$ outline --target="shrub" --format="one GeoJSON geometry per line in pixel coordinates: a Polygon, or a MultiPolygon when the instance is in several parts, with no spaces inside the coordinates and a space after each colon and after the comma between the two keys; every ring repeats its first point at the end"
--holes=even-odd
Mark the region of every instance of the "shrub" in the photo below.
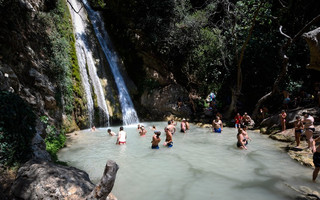
{"type": "Polygon", "coordinates": [[[9,166],[26,161],[27,159],[31,157],[31,142],[33,137],[35,133],[35,126],[36,116],[33,112],[31,108],[17,95],[9,92],[1,91],[0,94],[0,164],[4,165],[9,166]]]}

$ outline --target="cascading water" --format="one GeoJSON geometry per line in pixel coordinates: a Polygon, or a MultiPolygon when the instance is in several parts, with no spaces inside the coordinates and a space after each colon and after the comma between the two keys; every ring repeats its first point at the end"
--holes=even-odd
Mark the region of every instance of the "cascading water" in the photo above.
{"type": "MultiPolygon", "coordinates": [[[[92,53],[89,47],[89,37],[87,33],[85,28],[88,22],[72,9],[70,9],[71,14],[75,33],[76,43],[76,49],[82,82],[86,94],[89,117],[89,122],[91,127],[94,116],[94,103],[93,103],[91,86],[92,84],[97,101],[100,113],[100,120],[103,125],[109,126],[109,114],[106,103],[105,97],[101,83],[97,73],[92,53]]],[[[79,10],[81,8],[76,0],[69,0],[75,10],[79,10]]]]}
{"type": "Polygon", "coordinates": [[[103,51],[107,59],[114,77],[119,93],[119,101],[120,101],[123,118],[123,123],[126,125],[137,123],[139,123],[139,120],[133,104],[124,81],[118,67],[121,64],[116,53],[113,49],[113,47],[105,28],[103,21],[98,13],[91,9],[91,8],[86,0],[82,0],[85,7],[87,11],[89,16],[95,32],[103,51]]]}

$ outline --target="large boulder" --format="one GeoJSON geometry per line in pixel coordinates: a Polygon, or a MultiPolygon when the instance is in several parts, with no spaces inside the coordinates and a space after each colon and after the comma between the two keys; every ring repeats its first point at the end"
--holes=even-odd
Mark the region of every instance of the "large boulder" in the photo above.
{"type": "Polygon", "coordinates": [[[316,29],[311,31],[303,34],[302,36],[306,41],[309,47],[310,53],[310,62],[307,66],[307,68],[312,69],[314,69],[320,71],[320,42],[319,44],[320,38],[320,28],[318,28],[316,29]]]}
{"type": "Polygon", "coordinates": [[[290,129],[286,129],[285,131],[278,132],[274,134],[270,135],[271,138],[279,141],[287,142],[291,142],[295,141],[295,132],[294,128],[290,129]]]}
{"type": "Polygon", "coordinates": [[[72,200],[91,199],[106,199],[106,198],[112,189],[118,168],[118,165],[112,161],[108,161],[102,178],[97,187],[91,182],[87,173],[73,167],[59,165],[43,160],[30,160],[22,166],[19,170],[16,178],[11,189],[13,196],[19,199],[68,199],[72,200]]]}
{"type": "Polygon", "coordinates": [[[180,85],[176,84],[171,84],[159,89],[154,89],[148,92],[146,91],[142,94],[141,99],[141,104],[147,112],[145,113],[151,116],[148,118],[156,119],[163,119],[167,116],[171,115],[171,114],[175,115],[179,117],[189,117],[192,113],[191,109],[187,103],[184,104],[180,107],[178,107],[177,102],[179,98],[184,100],[188,100],[188,93],[185,88],[180,85]]]}

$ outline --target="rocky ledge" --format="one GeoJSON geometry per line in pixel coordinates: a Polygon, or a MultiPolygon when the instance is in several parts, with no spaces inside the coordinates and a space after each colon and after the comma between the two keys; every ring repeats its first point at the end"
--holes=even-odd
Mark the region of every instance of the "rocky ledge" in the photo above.
{"type": "Polygon", "coordinates": [[[112,195],[109,195],[113,187],[117,171],[119,168],[117,164],[112,160],[107,161],[103,175],[99,183],[95,185],[91,182],[87,173],[73,167],[58,165],[48,161],[42,160],[37,160],[33,159],[24,164],[19,170],[16,178],[11,188],[11,192],[14,197],[18,199],[65,199],[72,200],[91,199],[89,200],[99,199],[103,200],[110,199],[108,200],[115,199],[112,195]]]}

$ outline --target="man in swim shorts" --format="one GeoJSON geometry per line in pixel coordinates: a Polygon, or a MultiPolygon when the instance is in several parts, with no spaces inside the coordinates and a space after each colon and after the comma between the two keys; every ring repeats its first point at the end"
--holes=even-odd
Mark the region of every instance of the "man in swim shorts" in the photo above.
{"type": "Polygon", "coordinates": [[[156,130],[153,132],[156,134],[154,134],[151,142],[152,144],[151,148],[154,149],[159,149],[158,143],[159,144],[161,140],[161,138],[159,137],[161,134],[161,132],[156,130]]]}
{"type": "Polygon", "coordinates": [[[216,116],[215,121],[214,119],[212,123],[213,129],[213,131],[217,133],[221,133],[221,132],[223,128],[223,126],[222,121],[221,121],[219,116],[216,116]]]}
{"type": "Polygon", "coordinates": [[[165,129],[166,135],[166,139],[164,145],[165,146],[169,147],[170,149],[173,145],[172,136],[171,130],[170,132],[169,128],[166,127],[165,129]]]}

